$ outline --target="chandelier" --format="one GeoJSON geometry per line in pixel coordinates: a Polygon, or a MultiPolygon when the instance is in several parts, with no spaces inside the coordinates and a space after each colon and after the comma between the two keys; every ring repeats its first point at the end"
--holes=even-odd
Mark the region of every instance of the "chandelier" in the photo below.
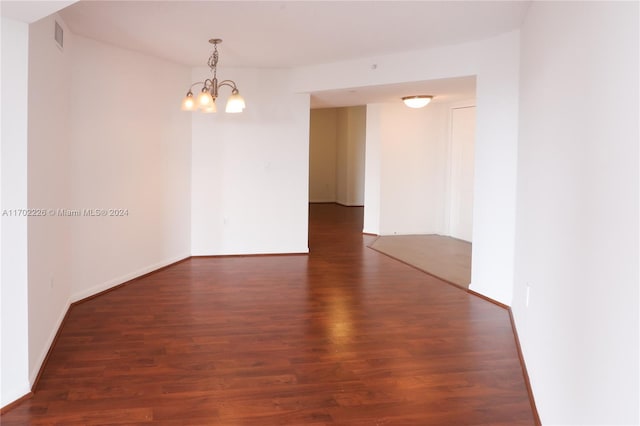
{"type": "Polygon", "coordinates": [[[245,107],[245,101],[240,95],[235,82],[232,80],[225,80],[218,82],[217,75],[217,67],[219,56],[217,48],[218,44],[222,43],[222,39],[210,39],[208,42],[214,45],[214,49],[209,58],[207,63],[212,73],[212,77],[200,82],[193,83],[182,102],[182,110],[189,111],[195,111],[199,110],[206,113],[214,113],[217,111],[216,104],[219,89],[223,86],[227,86],[231,88],[232,92],[227,101],[225,112],[230,113],[238,113],[243,111],[245,107]],[[198,85],[203,85],[197,96],[194,96],[192,89],[198,85]]]}

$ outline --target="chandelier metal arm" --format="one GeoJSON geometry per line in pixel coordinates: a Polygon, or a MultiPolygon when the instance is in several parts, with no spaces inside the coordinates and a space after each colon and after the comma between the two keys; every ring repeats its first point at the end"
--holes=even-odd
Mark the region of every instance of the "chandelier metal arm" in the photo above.
{"type": "Polygon", "coordinates": [[[232,93],[237,93],[238,91],[236,84],[233,80],[224,80],[219,83],[218,84],[218,88],[222,87],[223,86],[227,86],[231,88],[232,89],[232,93]]]}
{"type": "Polygon", "coordinates": [[[189,89],[189,92],[191,92],[194,86],[201,84],[205,84],[205,81],[199,81],[201,82],[196,82],[191,85],[189,89]]]}

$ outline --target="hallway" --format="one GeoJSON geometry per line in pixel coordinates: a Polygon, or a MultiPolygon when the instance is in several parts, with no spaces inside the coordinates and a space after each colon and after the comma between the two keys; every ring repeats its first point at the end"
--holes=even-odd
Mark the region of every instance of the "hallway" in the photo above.
{"type": "Polygon", "coordinates": [[[50,424],[274,425],[535,425],[509,318],[508,311],[366,247],[375,237],[362,234],[362,209],[328,204],[310,205],[309,255],[250,256],[191,258],[88,301],[72,307],[33,397],[2,416],[1,425],[50,424]]]}

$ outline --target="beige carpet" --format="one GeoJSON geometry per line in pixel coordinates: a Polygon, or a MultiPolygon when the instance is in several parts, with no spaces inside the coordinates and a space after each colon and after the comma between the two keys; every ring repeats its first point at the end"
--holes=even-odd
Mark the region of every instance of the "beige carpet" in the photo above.
{"type": "Polygon", "coordinates": [[[468,288],[471,278],[471,243],[449,237],[437,235],[402,235],[398,236],[380,236],[369,247],[373,249],[417,268],[441,279],[464,288],[468,288]]]}

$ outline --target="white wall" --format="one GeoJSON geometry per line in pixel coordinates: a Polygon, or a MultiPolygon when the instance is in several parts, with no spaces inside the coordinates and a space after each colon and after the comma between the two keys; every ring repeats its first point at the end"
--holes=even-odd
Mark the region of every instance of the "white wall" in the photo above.
{"type": "MultiPolygon", "coordinates": [[[[28,343],[27,242],[27,216],[3,216],[0,223],[0,382],[0,408],[28,393],[30,389],[28,377],[28,343]]],[[[28,85],[28,44],[29,30],[27,24],[3,18],[1,25],[1,67],[1,93],[0,202],[0,211],[20,209],[25,209],[27,205],[27,107],[28,85]]]]}
{"type": "MultiPolygon", "coordinates": [[[[456,173],[461,176],[463,166],[456,157],[473,160],[473,143],[475,128],[473,121],[458,123],[458,130],[470,138],[470,146],[458,147],[456,152],[452,138],[454,125],[452,121],[453,113],[463,105],[475,116],[475,108],[468,108],[476,102],[472,99],[463,102],[445,103],[432,103],[424,109],[410,109],[400,102],[392,104],[373,104],[368,106],[370,116],[367,121],[367,195],[377,202],[367,202],[365,209],[365,232],[383,235],[406,234],[429,234],[452,235],[454,228],[450,216],[454,218],[456,214],[472,217],[472,194],[467,194],[456,179],[456,173]]],[[[473,164],[467,166],[469,174],[473,172],[473,164]]],[[[464,235],[467,240],[471,241],[471,235],[464,235]]]]}
{"type": "Polygon", "coordinates": [[[447,142],[446,137],[448,108],[443,105],[433,104],[421,109],[410,109],[401,102],[391,104],[380,104],[381,175],[379,235],[411,234],[443,234],[445,183],[447,167],[447,142]]]}
{"type": "Polygon", "coordinates": [[[323,108],[319,109],[311,109],[310,116],[309,167],[309,202],[336,202],[336,188],[337,128],[337,115],[338,109],[334,108],[323,108]]]}
{"type": "Polygon", "coordinates": [[[473,216],[474,160],[474,154],[476,123],[476,106],[450,108],[450,127],[448,156],[449,172],[446,201],[448,205],[445,209],[444,220],[447,235],[470,242],[472,241],[473,216]]]}
{"type": "Polygon", "coordinates": [[[381,132],[381,115],[384,104],[368,104],[366,111],[365,162],[364,203],[363,232],[376,235],[380,234],[381,182],[381,151],[382,147],[381,132]]]}
{"type": "Polygon", "coordinates": [[[191,117],[179,109],[179,103],[190,83],[190,69],[158,59],[77,36],[74,41],[73,82],[71,109],[73,122],[70,155],[72,179],[72,208],[77,209],[124,209],[127,216],[85,217],[72,218],[73,299],[80,299],[186,257],[190,256],[190,195],[191,117]]]}
{"type": "MultiPolygon", "coordinates": [[[[193,113],[191,227],[192,255],[256,254],[265,253],[299,253],[308,252],[309,95],[295,94],[289,85],[291,72],[284,70],[235,69],[223,68],[223,78],[233,78],[248,103],[243,114],[227,114],[222,111],[228,95],[227,87],[221,90],[220,111],[215,114],[193,113]]],[[[194,69],[192,81],[199,81],[209,74],[208,69],[194,69]]]]}
{"type": "Polygon", "coordinates": [[[476,93],[477,104],[473,208],[472,282],[469,288],[507,305],[511,304],[512,293],[515,233],[516,180],[517,164],[519,57],[519,32],[499,38],[499,46],[487,50],[478,65],[476,93]]]}
{"type": "MultiPolygon", "coordinates": [[[[69,205],[71,189],[69,152],[71,137],[70,97],[73,38],[61,19],[55,14],[29,25],[28,156],[28,209],[52,209],[65,208],[69,205]],[[60,50],[53,39],[56,19],[65,30],[65,50],[60,50]]],[[[69,220],[49,214],[45,217],[28,217],[28,250],[29,366],[30,382],[34,380],[69,305],[71,290],[71,269],[69,220]]]]}
{"type": "Polygon", "coordinates": [[[191,122],[179,109],[179,102],[190,82],[190,69],[79,37],[74,37],[58,16],[51,16],[30,25],[29,50],[28,207],[32,208],[80,210],[92,209],[124,209],[126,216],[96,217],[62,217],[59,213],[45,217],[30,217],[28,221],[29,325],[29,378],[33,382],[70,303],[190,255],[190,156],[191,122]],[[64,50],[59,49],[53,39],[54,19],[64,26],[64,50]]]}
{"type": "Polygon", "coordinates": [[[639,379],[638,250],[639,184],[638,166],[639,66],[638,2],[533,2],[522,28],[522,51],[517,227],[513,310],[538,409],[544,425],[638,424],[639,379]],[[530,287],[528,309],[526,305],[526,285],[530,287]]]}
{"type": "Polygon", "coordinates": [[[364,205],[365,146],[366,138],[366,106],[354,106],[337,109],[337,141],[336,170],[337,174],[336,183],[336,201],[342,205],[351,206],[360,206],[364,205]]]}
{"type": "MultiPolygon", "coordinates": [[[[516,174],[518,115],[519,32],[515,31],[485,40],[450,46],[299,68],[293,74],[295,91],[309,92],[453,77],[477,75],[477,121],[474,201],[472,289],[501,302],[510,304],[512,295],[514,238],[515,234],[516,174]],[[373,70],[372,63],[377,65],[373,70]]],[[[365,230],[372,233],[371,218],[375,215],[367,215],[365,205],[365,230]]],[[[367,158],[367,173],[371,170],[367,158]]],[[[370,191],[368,199],[372,200],[370,191]]]]}

